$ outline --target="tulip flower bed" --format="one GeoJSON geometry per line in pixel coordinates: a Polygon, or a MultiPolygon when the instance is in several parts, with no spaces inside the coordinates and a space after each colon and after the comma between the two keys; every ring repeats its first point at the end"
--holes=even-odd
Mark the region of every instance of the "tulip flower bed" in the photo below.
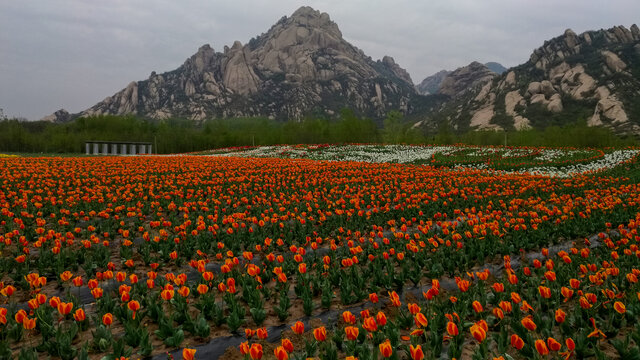
{"type": "MultiPolygon", "coordinates": [[[[358,150],[346,149],[341,161],[293,159],[296,147],[279,150],[284,158],[264,158],[263,148],[237,149],[235,156],[253,152],[254,157],[218,156],[37,158],[0,158],[0,358],[113,359],[155,357],[197,358],[215,343],[225,348],[224,358],[409,358],[586,358],[633,358],[639,355],[640,274],[637,226],[640,221],[640,169],[635,150],[605,151],[592,162],[609,161],[597,174],[578,174],[562,178],[483,169],[439,167],[411,164],[426,150],[369,146],[358,150]],[[346,161],[356,156],[397,160],[393,163],[346,161]]],[[[541,156],[543,149],[517,150],[521,156],[541,156]]],[[[304,151],[321,157],[327,147],[315,146],[304,151]]]]}
{"type": "Polygon", "coordinates": [[[615,150],[611,149],[580,149],[526,148],[502,147],[453,146],[369,145],[298,145],[288,146],[239,147],[213,150],[199,154],[218,156],[251,157],[303,158],[319,160],[348,161],[358,161],[380,163],[424,164],[437,167],[470,167],[470,168],[566,177],[598,171],[614,167],[637,156],[640,151],[636,149],[615,150]]]}

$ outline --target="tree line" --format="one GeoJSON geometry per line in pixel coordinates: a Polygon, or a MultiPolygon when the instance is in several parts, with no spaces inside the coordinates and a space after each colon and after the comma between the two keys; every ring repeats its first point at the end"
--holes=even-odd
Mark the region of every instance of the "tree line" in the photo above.
{"type": "Polygon", "coordinates": [[[108,115],[78,118],[71,122],[59,124],[41,121],[23,121],[16,119],[0,119],[0,151],[20,153],[83,153],[85,140],[153,142],[157,153],[180,153],[235,146],[251,146],[287,144],[360,143],[456,144],[530,146],[611,147],[638,146],[638,140],[632,137],[622,138],[605,128],[588,126],[584,123],[576,123],[564,126],[550,126],[544,129],[508,132],[490,131],[475,131],[458,133],[446,124],[441,125],[436,132],[423,130],[406,121],[400,112],[392,111],[380,122],[356,116],[352,111],[344,109],[337,119],[308,118],[301,121],[289,121],[285,122],[263,118],[212,119],[200,122],[184,119],[149,120],[131,116],[120,116],[108,115]]]}

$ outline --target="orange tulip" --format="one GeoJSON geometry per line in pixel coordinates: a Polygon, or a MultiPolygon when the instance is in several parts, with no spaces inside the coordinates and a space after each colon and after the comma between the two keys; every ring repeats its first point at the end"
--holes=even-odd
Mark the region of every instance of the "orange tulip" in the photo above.
{"type": "Polygon", "coordinates": [[[499,308],[496,308],[492,309],[492,312],[495,317],[501,320],[504,318],[504,312],[499,308]]]}
{"type": "Polygon", "coordinates": [[[304,323],[300,322],[302,321],[297,321],[291,328],[294,333],[300,335],[304,333],[304,323]]]}
{"type": "Polygon", "coordinates": [[[378,327],[374,317],[366,317],[363,322],[363,323],[362,327],[366,330],[370,332],[374,332],[378,330],[378,327]]]}
{"type": "Polygon", "coordinates": [[[524,346],[524,341],[522,338],[515,334],[513,334],[510,340],[511,346],[518,350],[521,350],[524,346]]]}
{"type": "Polygon", "coordinates": [[[580,281],[574,278],[573,278],[569,280],[569,282],[570,286],[574,289],[579,289],[580,287],[580,281]]]}
{"type": "Polygon", "coordinates": [[[266,339],[268,337],[268,333],[266,327],[261,327],[263,328],[258,328],[256,331],[257,337],[262,340],[266,339]]]}
{"type": "Polygon", "coordinates": [[[457,325],[451,321],[449,321],[446,326],[447,333],[451,336],[456,336],[460,333],[459,332],[457,325]]]}
{"type": "Polygon", "coordinates": [[[324,326],[318,328],[315,328],[313,331],[314,337],[316,340],[317,341],[321,342],[326,340],[326,330],[324,326]]]}
{"type": "Polygon", "coordinates": [[[57,309],[59,304],[61,303],[60,298],[56,296],[52,296],[49,300],[49,304],[52,308],[57,309]]]}
{"type": "Polygon", "coordinates": [[[65,316],[70,313],[73,307],[73,303],[69,302],[68,303],[60,302],[57,307],[57,309],[60,314],[60,315],[65,316]]]}
{"type": "Polygon", "coordinates": [[[298,266],[298,270],[300,274],[306,274],[307,270],[307,266],[306,263],[300,263],[298,266]]]}
{"type": "Polygon", "coordinates": [[[565,298],[565,302],[573,296],[574,292],[574,291],[566,287],[562,287],[561,289],[561,293],[565,298]]]}
{"type": "Polygon", "coordinates": [[[73,315],[75,321],[80,322],[84,321],[86,319],[86,315],[83,309],[81,308],[77,308],[73,315]]]}
{"type": "Polygon", "coordinates": [[[18,324],[22,324],[24,320],[25,319],[27,318],[27,314],[23,309],[19,309],[14,316],[15,320],[18,324]]]}
{"type": "Polygon", "coordinates": [[[460,277],[456,277],[455,280],[458,287],[461,292],[467,292],[470,286],[470,282],[468,280],[459,278],[460,277]]]}
{"type": "Polygon", "coordinates": [[[291,340],[285,338],[281,340],[282,347],[289,353],[293,352],[294,348],[294,346],[291,340]]]}
{"type": "Polygon", "coordinates": [[[393,350],[389,340],[387,338],[387,340],[379,344],[379,349],[380,353],[384,358],[388,358],[393,354],[393,350]]]}
{"type": "Polygon", "coordinates": [[[546,345],[544,340],[541,340],[539,339],[535,341],[535,347],[538,353],[543,356],[547,355],[549,352],[549,350],[546,345]]]}
{"type": "Polygon", "coordinates": [[[557,309],[555,312],[555,319],[557,323],[562,323],[564,322],[566,317],[566,313],[561,309],[557,309]]]}
{"type": "Polygon", "coordinates": [[[373,293],[369,294],[369,299],[373,304],[378,303],[379,299],[377,294],[376,293],[373,293]]]}
{"type": "Polygon", "coordinates": [[[64,271],[61,275],[60,273],[60,277],[63,282],[67,282],[68,280],[72,278],[73,274],[69,271],[64,271]]]}
{"type": "Polygon", "coordinates": [[[166,301],[167,301],[171,300],[174,296],[174,290],[163,290],[161,293],[161,297],[166,301]]]}
{"type": "Polygon", "coordinates": [[[258,360],[262,358],[263,354],[263,349],[261,344],[259,344],[255,343],[251,345],[249,352],[251,359],[256,360],[258,360]]]}
{"type": "Polygon", "coordinates": [[[472,325],[470,329],[470,331],[473,337],[480,343],[482,343],[486,338],[487,332],[482,326],[477,323],[473,325],[472,325]]]}
{"type": "Polygon", "coordinates": [[[14,286],[10,285],[9,285],[1,289],[0,292],[0,293],[5,296],[8,297],[12,296],[15,293],[16,289],[14,286]]]}
{"type": "Polygon", "coordinates": [[[624,314],[626,311],[626,307],[622,302],[618,301],[617,300],[614,304],[614,310],[620,314],[624,314]]]}
{"type": "Polygon", "coordinates": [[[193,360],[195,357],[196,349],[184,348],[182,354],[184,360],[193,360]]]}
{"type": "Polygon", "coordinates": [[[537,327],[531,316],[527,316],[521,320],[521,324],[527,329],[530,331],[535,331],[537,327]]]}
{"type": "Polygon", "coordinates": [[[409,312],[413,315],[421,311],[421,309],[419,305],[415,303],[410,303],[407,305],[409,312]]]}
{"type": "Polygon", "coordinates": [[[197,292],[202,295],[203,294],[207,293],[209,291],[209,287],[207,285],[203,284],[199,284],[197,287],[197,292]]]}
{"type": "Polygon", "coordinates": [[[586,297],[582,296],[579,299],[579,303],[582,308],[585,309],[590,309],[592,306],[591,302],[590,304],[586,297]]]}
{"type": "Polygon", "coordinates": [[[274,349],[274,355],[275,355],[277,360],[287,360],[288,358],[288,354],[286,350],[282,346],[278,346],[278,347],[274,349]]]}
{"type": "Polygon", "coordinates": [[[190,292],[190,288],[185,286],[182,286],[178,291],[178,293],[181,297],[185,298],[189,296],[190,292]]]}
{"type": "Polygon", "coordinates": [[[103,324],[106,326],[110,326],[113,322],[113,316],[111,313],[107,313],[103,315],[102,320],[103,324]]]}
{"type": "Polygon", "coordinates": [[[33,310],[37,309],[40,305],[40,304],[36,298],[35,298],[28,300],[28,307],[32,310],[33,310]]]}
{"type": "Polygon", "coordinates": [[[538,289],[541,297],[548,299],[551,297],[551,289],[547,287],[543,286],[539,286],[538,289]]]}
{"type": "Polygon", "coordinates": [[[92,296],[96,299],[98,299],[102,297],[103,295],[103,289],[98,287],[92,290],[91,291],[92,296]]]}
{"type": "Polygon", "coordinates": [[[414,347],[414,345],[410,345],[410,355],[412,360],[423,360],[424,358],[424,354],[420,344],[414,347]]]}
{"type": "Polygon", "coordinates": [[[133,313],[132,318],[135,319],[136,313],[140,308],[140,305],[138,301],[134,300],[130,301],[129,301],[127,305],[128,309],[132,311],[133,313]]]}
{"type": "Polygon", "coordinates": [[[504,292],[504,285],[501,283],[494,283],[492,286],[492,287],[494,291],[499,293],[504,292]]]}
{"type": "Polygon", "coordinates": [[[386,315],[381,311],[379,311],[376,315],[375,320],[376,318],[376,324],[377,322],[378,326],[382,326],[386,325],[387,321],[386,315]]]}
{"type": "Polygon", "coordinates": [[[400,307],[401,306],[401,302],[398,294],[394,291],[388,293],[389,295],[392,306],[396,307],[400,307]]]}
{"type": "Polygon", "coordinates": [[[472,307],[476,313],[479,313],[483,311],[483,307],[480,302],[476,300],[472,303],[472,307]]]}
{"type": "Polygon", "coordinates": [[[556,276],[555,272],[551,271],[546,271],[544,275],[547,280],[552,282],[556,280],[556,276]]]}
{"type": "Polygon", "coordinates": [[[562,345],[552,337],[550,337],[547,339],[547,343],[549,350],[554,351],[559,351],[562,345]]]}
{"type": "Polygon", "coordinates": [[[345,323],[350,324],[355,324],[356,320],[356,317],[349,311],[344,311],[342,314],[342,318],[345,323]]]}
{"type": "Polygon", "coordinates": [[[356,340],[359,334],[359,329],[358,327],[348,326],[349,327],[345,327],[344,329],[347,339],[352,341],[356,340]]]}
{"type": "Polygon", "coordinates": [[[428,321],[425,315],[421,313],[418,313],[414,316],[414,320],[417,327],[427,327],[428,325],[428,321]]]}
{"type": "Polygon", "coordinates": [[[250,353],[250,347],[248,343],[248,342],[244,341],[246,342],[242,342],[239,346],[239,350],[242,355],[246,355],[250,353]]]}
{"type": "Polygon", "coordinates": [[[37,294],[35,298],[36,298],[37,302],[41,305],[45,303],[47,298],[48,297],[44,294],[41,293],[37,294]]]}
{"type": "Polygon", "coordinates": [[[499,306],[503,311],[508,313],[512,311],[512,306],[511,302],[507,301],[501,301],[499,304],[499,306]]]}
{"type": "Polygon", "coordinates": [[[24,329],[27,330],[31,330],[35,328],[36,324],[36,318],[25,318],[23,322],[22,323],[24,329]]]}

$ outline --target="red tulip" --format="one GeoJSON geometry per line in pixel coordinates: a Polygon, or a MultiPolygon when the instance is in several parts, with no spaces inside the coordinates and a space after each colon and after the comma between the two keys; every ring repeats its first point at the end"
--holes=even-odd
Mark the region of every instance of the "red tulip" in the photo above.
{"type": "Polygon", "coordinates": [[[513,334],[510,340],[511,346],[518,350],[521,350],[524,346],[524,341],[522,338],[515,334],[513,334]]]}
{"type": "Polygon", "coordinates": [[[262,358],[263,354],[263,349],[261,344],[253,343],[255,344],[252,344],[249,350],[250,357],[254,360],[258,360],[262,358]]]}
{"type": "Polygon", "coordinates": [[[387,338],[387,340],[380,344],[379,345],[380,354],[385,358],[389,358],[392,355],[393,351],[392,347],[389,340],[387,338]]]}
{"type": "Polygon", "coordinates": [[[456,324],[450,321],[449,321],[446,326],[447,332],[450,336],[456,336],[460,333],[456,324]]]}
{"type": "Polygon", "coordinates": [[[410,345],[410,355],[412,360],[423,360],[424,358],[424,354],[420,344],[414,347],[414,345],[410,345]]]}
{"type": "Polygon", "coordinates": [[[113,323],[113,316],[111,313],[107,313],[102,317],[102,321],[104,325],[109,326],[113,323]]]}
{"type": "Polygon", "coordinates": [[[535,347],[538,353],[543,356],[548,354],[549,352],[549,348],[548,350],[547,346],[543,340],[538,339],[538,340],[535,341],[535,347]]]}
{"type": "Polygon", "coordinates": [[[323,326],[313,330],[314,337],[317,341],[321,342],[326,340],[326,330],[324,326],[323,326]]]}
{"type": "Polygon", "coordinates": [[[275,355],[277,360],[286,360],[289,358],[286,349],[285,350],[283,346],[278,346],[278,347],[274,349],[274,355],[275,355]]]}

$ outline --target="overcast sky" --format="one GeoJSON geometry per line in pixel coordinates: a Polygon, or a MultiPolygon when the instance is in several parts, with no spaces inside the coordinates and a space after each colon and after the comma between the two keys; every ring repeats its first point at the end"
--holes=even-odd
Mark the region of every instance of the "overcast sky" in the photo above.
{"type": "Polygon", "coordinates": [[[640,20],[640,0],[593,1],[589,0],[387,0],[326,0],[322,1],[270,0],[100,0],[0,0],[0,106],[6,115],[38,119],[63,107],[73,113],[83,110],[122,89],[131,81],[146,79],[153,70],[159,73],[177,68],[203,44],[208,43],[218,52],[238,39],[245,44],[249,39],[266,31],[282,16],[291,14],[304,4],[328,14],[337,23],[346,39],[375,60],[389,54],[411,74],[414,84],[442,69],[451,70],[475,60],[482,62],[497,61],[508,67],[525,62],[533,49],[542,45],[545,40],[562,34],[566,28],[572,28],[576,33],[619,25],[629,26],[640,20]]]}

